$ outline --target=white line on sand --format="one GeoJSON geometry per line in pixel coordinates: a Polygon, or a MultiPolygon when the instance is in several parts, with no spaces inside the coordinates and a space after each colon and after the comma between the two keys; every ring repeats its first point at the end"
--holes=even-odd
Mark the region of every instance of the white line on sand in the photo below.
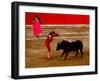
{"type": "MultiPolygon", "coordinates": [[[[82,38],[87,38],[89,36],[72,36],[70,37],[56,37],[53,39],[68,39],[79,38],[77,39],[82,38]]],[[[36,39],[38,38],[28,38],[24,40],[43,40],[47,38],[45,37],[39,37],[41,38],[36,39]]]]}

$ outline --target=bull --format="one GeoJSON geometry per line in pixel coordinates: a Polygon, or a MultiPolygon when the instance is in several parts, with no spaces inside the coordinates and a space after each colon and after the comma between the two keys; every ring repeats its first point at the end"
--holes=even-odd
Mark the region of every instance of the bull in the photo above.
{"type": "Polygon", "coordinates": [[[72,41],[73,42],[70,41],[65,40],[61,41],[61,42],[57,44],[57,46],[56,50],[58,51],[59,50],[63,50],[62,55],[61,53],[61,57],[65,54],[64,60],[66,60],[66,58],[68,54],[68,53],[74,51],[72,52],[76,52],[76,56],[75,54],[76,57],[78,55],[78,51],[80,51],[81,55],[82,58],[83,56],[83,45],[82,41],[78,40],[72,41]]]}

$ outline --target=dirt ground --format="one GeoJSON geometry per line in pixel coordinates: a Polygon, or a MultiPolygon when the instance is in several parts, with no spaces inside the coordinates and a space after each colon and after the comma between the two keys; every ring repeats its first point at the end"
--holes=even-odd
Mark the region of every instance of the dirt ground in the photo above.
{"type": "Polygon", "coordinates": [[[26,27],[26,31],[25,36],[26,37],[25,42],[25,68],[32,68],[47,67],[53,67],[68,66],[76,66],[85,65],[89,65],[89,28],[87,27],[71,28],[44,28],[42,33],[39,38],[40,39],[35,39],[32,33],[31,28],[32,27],[26,27]],[[77,39],[82,41],[83,43],[83,58],[81,58],[80,53],[79,51],[78,57],[77,55],[76,57],[74,52],[70,52],[67,57],[65,61],[64,58],[64,56],[62,57],[59,56],[62,54],[62,50],[58,51],[56,51],[56,47],[58,42],[64,40],[62,39],[67,40],[77,40],[77,39]],[[45,46],[45,38],[50,31],[54,30],[52,31],[54,31],[61,34],[60,38],[55,38],[51,44],[51,49],[52,51],[51,50],[52,58],[49,60],[47,57],[47,50],[45,46]],[[62,34],[60,33],[64,33],[66,34],[62,34]],[[85,34],[80,34],[83,33],[85,34]]]}

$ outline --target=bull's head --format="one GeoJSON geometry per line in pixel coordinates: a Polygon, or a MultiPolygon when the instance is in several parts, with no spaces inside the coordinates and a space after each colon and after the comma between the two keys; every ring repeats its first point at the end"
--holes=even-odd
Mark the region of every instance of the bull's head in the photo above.
{"type": "Polygon", "coordinates": [[[59,42],[58,42],[56,50],[57,50],[57,51],[61,49],[61,46],[59,42]]]}

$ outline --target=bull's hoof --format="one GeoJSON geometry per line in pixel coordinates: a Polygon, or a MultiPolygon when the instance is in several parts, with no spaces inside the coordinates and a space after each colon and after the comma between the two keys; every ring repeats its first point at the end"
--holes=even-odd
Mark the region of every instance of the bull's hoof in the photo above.
{"type": "Polygon", "coordinates": [[[64,60],[66,60],[65,57],[64,60]]]}

